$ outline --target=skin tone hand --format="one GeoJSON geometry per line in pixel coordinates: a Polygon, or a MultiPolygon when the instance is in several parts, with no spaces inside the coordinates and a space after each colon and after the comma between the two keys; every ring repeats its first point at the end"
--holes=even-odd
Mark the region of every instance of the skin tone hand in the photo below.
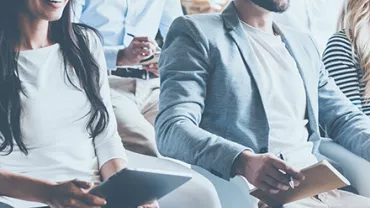
{"type": "MultiPolygon", "coordinates": [[[[119,51],[117,57],[117,61],[116,65],[119,66],[127,66],[140,65],[140,61],[152,55],[156,52],[158,45],[155,41],[152,40],[147,37],[134,37],[134,38],[128,47],[119,51]]],[[[145,65],[143,65],[143,70],[145,70],[151,72],[158,77],[159,77],[158,66],[157,62],[153,64],[145,65]]]]}
{"type": "Polygon", "coordinates": [[[304,175],[300,171],[296,170],[288,165],[282,160],[270,154],[256,154],[250,151],[245,151],[239,155],[233,165],[233,173],[236,175],[240,175],[245,177],[251,184],[265,192],[272,194],[276,194],[281,191],[285,191],[290,188],[289,183],[289,176],[293,177],[295,183],[295,187],[299,185],[301,181],[305,179],[304,175]],[[282,171],[288,174],[285,174],[280,171],[282,171]]]}
{"type": "Polygon", "coordinates": [[[105,205],[106,201],[100,197],[89,194],[87,192],[92,186],[94,184],[78,180],[73,180],[66,182],[62,183],[52,186],[48,191],[48,196],[47,204],[52,208],[63,208],[67,207],[74,208],[99,208],[105,205]]]}
{"type": "Polygon", "coordinates": [[[154,64],[145,65],[141,66],[143,67],[143,71],[144,70],[151,72],[158,77],[159,77],[159,75],[158,64],[156,63],[154,64]]]}
{"type": "Polygon", "coordinates": [[[134,37],[134,38],[128,47],[119,51],[117,57],[117,66],[122,66],[139,65],[140,61],[148,57],[149,56],[153,55],[156,50],[157,44],[156,42],[152,40],[147,37],[134,37]]]}

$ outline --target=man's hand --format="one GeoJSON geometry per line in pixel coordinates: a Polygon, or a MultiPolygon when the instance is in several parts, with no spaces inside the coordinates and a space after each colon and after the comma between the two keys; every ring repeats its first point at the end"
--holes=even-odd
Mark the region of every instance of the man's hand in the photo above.
{"type": "Polygon", "coordinates": [[[237,159],[233,165],[233,170],[235,174],[244,176],[251,184],[265,192],[273,194],[277,194],[281,191],[285,191],[290,188],[289,183],[289,176],[292,176],[295,181],[295,186],[299,185],[300,181],[304,180],[304,175],[300,171],[296,170],[289,166],[282,160],[270,154],[256,154],[249,151],[245,151],[239,155],[237,159]],[[282,173],[283,170],[286,174],[282,173]]]}
{"type": "Polygon", "coordinates": [[[137,207],[139,208],[159,208],[159,205],[157,201],[151,203],[144,205],[137,207]]]}
{"type": "Polygon", "coordinates": [[[153,55],[156,50],[157,44],[155,41],[151,40],[147,37],[135,37],[127,48],[123,49],[118,52],[117,59],[117,66],[122,66],[139,65],[140,61],[152,55],[153,55]]]}
{"type": "Polygon", "coordinates": [[[158,64],[156,63],[154,64],[144,65],[142,66],[144,70],[151,72],[158,77],[159,77],[159,75],[158,64]]]}

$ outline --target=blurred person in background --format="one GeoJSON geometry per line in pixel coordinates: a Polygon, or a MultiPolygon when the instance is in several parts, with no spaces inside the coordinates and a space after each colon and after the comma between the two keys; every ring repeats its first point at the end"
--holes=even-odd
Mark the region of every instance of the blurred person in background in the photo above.
{"type": "Polygon", "coordinates": [[[83,23],[95,28],[102,34],[104,41],[104,50],[108,69],[112,74],[109,78],[109,82],[111,89],[112,102],[118,125],[118,130],[126,149],[139,153],[152,156],[159,156],[155,139],[155,134],[153,124],[158,111],[159,88],[158,67],[157,63],[141,66],[140,62],[145,59],[160,51],[157,44],[154,40],[159,29],[161,37],[165,37],[173,20],[179,16],[183,15],[181,7],[180,0],[148,1],[126,0],[113,0],[109,1],[93,0],[76,0],[74,21],[83,23]]]}
{"type": "Polygon", "coordinates": [[[336,25],[339,14],[343,4],[344,0],[297,0],[293,1],[290,1],[290,8],[286,12],[279,14],[275,14],[274,20],[277,24],[289,27],[294,30],[296,30],[310,34],[313,38],[319,50],[320,54],[322,54],[328,40],[336,31],[336,25]]]}
{"type": "Polygon", "coordinates": [[[345,4],[342,10],[338,23],[338,32],[332,36],[328,42],[326,49],[323,55],[323,61],[329,73],[341,90],[351,101],[355,105],[368,116],[370,116],[370,104],[369,100],[370,96],[370,37],[369,33],[370,29],[370,1],[366,0],[346,0],[345,4]]]}

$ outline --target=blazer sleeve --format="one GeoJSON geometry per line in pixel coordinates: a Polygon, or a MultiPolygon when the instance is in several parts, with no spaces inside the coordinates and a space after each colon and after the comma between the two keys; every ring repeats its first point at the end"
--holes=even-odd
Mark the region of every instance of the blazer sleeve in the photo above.
{"type": "Polygon", "coordinates": [[[247,148],[241,145],[228,140],[205,130],[199,127],[201,120],[207,94],[207,82],[212,73],[212,69],[209,63],[209,44],[205,35],[198,24],[189,17],[179,17],[174,22],[170,29],[161,55],[161,59],[159,63],[161,82],[160,109],[155,124],[158,147],[160,151],[163,155],[176,158],[185,162],[203,167],[218,176],[228,180],[230,179],[231,167],[237,156],[247,148]]]}
{"type": "Polygon", "coordinates": [[[347,149],[359,156],[369,161],[370,161],[370,119],[365,115],[354,105],[351,102],[341,91],[335,83],[333,79],[328,77],[328,71],[326,70],[324,65],[321,66],[318,90],[319,100],[319,122],[326,132],[329,137],[347,149]]]}

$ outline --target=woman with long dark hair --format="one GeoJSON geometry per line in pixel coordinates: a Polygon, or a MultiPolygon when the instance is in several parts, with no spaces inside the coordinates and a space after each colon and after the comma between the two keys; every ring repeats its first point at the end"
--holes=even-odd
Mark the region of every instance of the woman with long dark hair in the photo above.
{"type": "MultiPolygon", "coordinates": [[[[68,0],[1,0],[0,5],[0,197],[0,202],[16,207],[71,207],[75,208],[100,207],[105,204],[105,200],[87,193],[93,182],[107,179],[118,171],[126,167],[126,155],[118,134],[110,100],[104,55],[99,38],[88,26],[72,24],[70,15],[72,2],[68,0]]],[[[156,203],[148,206],[157,207],[156,203]]]]}

